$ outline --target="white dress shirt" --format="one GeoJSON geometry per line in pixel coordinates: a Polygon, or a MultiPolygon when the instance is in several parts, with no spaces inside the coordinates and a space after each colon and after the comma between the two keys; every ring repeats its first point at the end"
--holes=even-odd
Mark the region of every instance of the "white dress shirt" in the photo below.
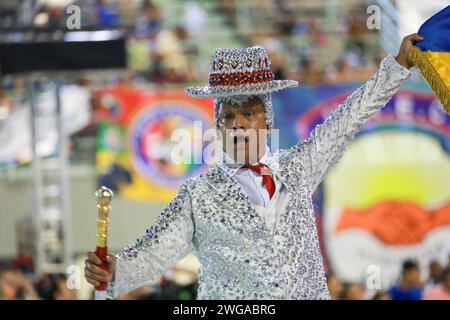
{"type": "MultiPolygon", "coordinates": [[[[271,199],[268,190],[263,184],[263,179],[261,175],[248,168],[246,168],[242,165],[231,164],[227,166],[229,174],[237,180],[245,194],[246,194],[260,216],[264,218],[268,228],[274,232],[278,221],[279,215],[278,213],[284,210],[288,201],[286,188],[277,174],[277,168],[273,165],[274,161],[267,145],[265,152],[259,163],[265,164],[271,171],[275,186],[275,191],[271,199]]],[[[226,155],[228,164],[234,162],[226,155]]]]}

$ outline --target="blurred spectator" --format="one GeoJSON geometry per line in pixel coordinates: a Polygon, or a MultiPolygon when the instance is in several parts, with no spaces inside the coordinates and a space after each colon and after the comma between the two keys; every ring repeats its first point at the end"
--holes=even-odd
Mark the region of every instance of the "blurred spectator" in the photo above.
{"type": "Polygon", "coordinates": [[[362,67],[362,61],[360,56],[353,52],[344,52],[339,59],[338,59],[334,68],[335,69],[331,68],[327,74],[327,81],[331,83],[336,85],[355,82],[362,81],[367,81],[369,77],[375,73],[379,69],[379,64],[375,67],[371,68],[366,68],[362,67]]]}
{"type": "Polygon", "coordinates": [[[57,275],[55,281],[56,285],[56,289],[54,293],[54,299],[57,300],[75,300],[77,299],[76,292],[75,290],[71,289],[68,288],[67,283],[67,279],[65,275],[57,275]]]}
{"type": "Polygon", "coordinates": [[[431,284],[435,284],[440,283],[443,277],[443,270],[444,272],[442,265],[436,260],[432,260],[429,265],[429,283],[431,284]]]}
{"type": "Polygon", "coordinates": [[[42,299],[49,300],[54,300],[56,291],[58,290],[58,286],[56,282],[56,275],[48,273],[44,273],[41,277],[36,286],[37,290],[37,291],[42,299]]]}
{"type": "Polygon", "coordinates": [[[327,276],[327,283],[330,294],[330,298],[333,300],[337,300],[341,297],[343,289],[342,283],[337,279],[333,273],[328,273],[327,276]]]}
{"type": "Polygon", "coordinates": [[[316,61],[314,57],[310,57],[302,60],[301,63],[301,68],[299,76],[297,78],[301,85],[318,85],[323,83],[325,79],[324,78],[324,73],[318,69],[316,61]]]}
{"type": "Polygon", "coordinates": [[[34,271],[34,264],[33,259],[30,252],[25,248],[20,248],[19,251],[18,256],[14,259],[11,262],[13,269],[17,269],[25,273],[26,274],[32,274],[34,271]]]}
{"type": "Polygon", "coordinates": [[[94,9],[96,20],[97,25],[102,26],[116,26],[121,24],[119,13],[109,5],[106,0],[97,0],[94,9]]]}
{"type": "Polygon", "coordinates": [[[136,1],[134,0],[123,0],[118,2],[118,8],[119,14],[121,18],[122,24],[129,25],[133,25],[136,19],[135,17],[135,13],[140,8],[137,8],[136,1]]]}
{"type": "Polygon", "coordinates": [[[36,291],[31,281],[24,273],[19,270],[5,270],[0,272],[0,300],[36,300],[40,298],[36,291]]]}
{"type": "Polygon", "coordinates": [[[364,40],[364,36],[368,31],[366,24],[366,18],[363,12],[365,11],[358,10],[354,10],[349,13],[347,24],[347,37],[346,50],[355,52],[361,56],[363,56],[366,54],[367,46],[366,42],[364,40]]]}
{"type": "Polygon", "coordinates": [[[226,13],[228,18],[229,23],[233,26],[236,26],[237,18],[236,2],[239,0],[217,0],[218,4],[218,7],[220,11],[226,13]]]}
{"type": "Polygon", "coordinates": [[[159,32],[156,38],[155,50],[153,58],[153,63],[151,73],[152,80],[157,83],[183,83],[196,77],[195,72],[190,64],[185,51],[180,41],[187,39],[187,35],[184,29],[179,26],[171,30],[164,29],[159,32]]]}
{"type": "Polygon", "coordinates": [[[286,61],[283,54],[283,45],[281,41],[277,38],[271,37],[263,41],[262,46],[266,49],[267,53],[270,58],[271,62],[271,67],[274,74],[276,80],[280,80],[287,79],[287,72],[288,66],[286,65],[286,61]]]}
{"type": "Polygon", "coordinates": [[[393,300],[420,300],[422,297],[422,289],[420,279],[420,269],[418,265],[415,261],[410,260],[406,260],[403,264],[401,279],[400,284],[393,287],[388,291],[393,300]]]}
{"type": "Polygon", "coordinates": [[[448,268],[443,272],[442,277],[442,282],[437,283],[428,290],[427,291],[424,295],[424,300],[450,300],[450,268],[448,268]]]}
{"type": "Polygon", "coordinates": [[[184,3],[183,10],[184,10],[183,17],[183,26],[186,31],[189,35],[194,41],[201,41],[205,38],[205,33],[207,30],[207,14],[203,8],[195,1],[190,0],[184,3]]]}
{"type": "Polygon", "coordinates": [[[135,33],[137,37],[143,37],[153,39],[160,30],[161,30],[163,18],[157,6],[153,4],[153,1],[147,0],[142,3],[141,12],[136,20],[136,26],[135,33]]]}
{"type": "Polygon", "coordinates": [[[327,41],[327,37],[325,33],[324,33],[319,25],[319,24],[318,20],[314,19],[310,19],[308,23],[308,28],[307,32],[311,40],[317,47],[321,47],[325,45],[327,41]]]}
{"type": "Polygon", "coordinates": [[[346,59],[342,58],[340,58],[336,63],[336,70],[328,75],[328,81],[333,84],[340,84],[353,82],[355,81],[354,72],[353,68],[350,65],[346,59]]]}
{"type": "Polygon", "coordinates": [[[348,283],[344,285],[344,289],[342,293],[342,299],[345,300],[365,300],[365,290],[362,284],[358,283],[348,283]]]}
{"type": "Polygon", "coordinates": [[[302,34],[306,32],[307,28],[308,27],[298,21],[296,15],[291,12],[288,12],[280,22],[279,24],[280,34],[282,36],[288,36],[298,34],[302,34]]]}
{"type": "Polygon", "coordinates": [[[10,95],[8,95],[6,91],[1,88],[0,89],[0,121],[6,119],[9,115],[12,110],[12,99],[10,95]]]}
{"type": "Polygon", "coordinates": [[[359,70],[359,75],[362,81],[364,81],[371,77],[373,75],[378,71],[381,61],[385,58],[386,54],[381,51],[377,53],[372,57],[371,62],[367,67],[359,70]]]}
{"type": "Polygon", "coordinates": [[[373,297],[372,300],[392,300],[390,295],[386,292],[385,292],[379,291],[381,292],[377,292],[373,297]]]}

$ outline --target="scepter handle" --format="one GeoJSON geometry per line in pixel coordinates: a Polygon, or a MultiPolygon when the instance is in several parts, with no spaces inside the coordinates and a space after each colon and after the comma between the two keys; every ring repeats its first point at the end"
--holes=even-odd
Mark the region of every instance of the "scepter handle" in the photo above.
{"type": "MultiPolygon", "coordinates": [[[[106,259],[108,254],[107,240],[108,236],[109,219],[109,215],[111,208],[110,204],[113,196],[113,192],[108,188],[103,186],[97,190],[95,194],[97,202],[97,237],[96,254],[101,261],[100,268],[107,271],[109,267],[106,259]]],[[[97,292],[102,292],[106,291],[107,286],[107,282],[102,282],[95,287],[97,297],[97,292]]]]}

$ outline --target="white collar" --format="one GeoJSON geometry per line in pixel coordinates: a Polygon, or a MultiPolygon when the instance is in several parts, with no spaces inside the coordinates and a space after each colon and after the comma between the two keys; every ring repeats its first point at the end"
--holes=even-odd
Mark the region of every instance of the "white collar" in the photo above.
{"type": "MultiPolygon", "coordinates": [[[[226,152],[222,151],[223,161],[223,165],[222,167],[229,175],[233,176],[245,165],[243,164],[238,164],[234,163],[234,161],[226,152]]],[[[275,159],[273,157],[268,146],[266,145],[264,154],[258,162],[253,164],[255,164],[260,163],[265,165],[272,171],[278,171],[278,166],[275,159]]]]}

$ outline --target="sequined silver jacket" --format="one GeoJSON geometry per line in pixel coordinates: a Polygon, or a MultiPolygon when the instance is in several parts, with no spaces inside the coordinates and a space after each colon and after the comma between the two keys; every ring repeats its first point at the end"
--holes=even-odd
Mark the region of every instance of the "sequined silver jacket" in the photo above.
{"type": "Polygon", "coordinates": [[[334,111],[322,125],[318,125],[311,133],[309,138],[288,149],[281,150],[274,155],[279,177],[286,186],[289,199],[285,212],[281,212],[278,224],[273,233],[260,217],[237,181],[223,170],[223,164],[218,163],[202,174],[183,183],[176,196],[164,209],[153,226],[148,229],[144,235],[117,255],[115,281],[108,284],[108,294],[113,297],[143,285],[154,283],[167,270],[192,250],[200,261],[198,299],[329,299],[329,294],[324,273],[311,195],[325,175],[342,156],[355,134],[370,117],[385,105],[410,74],[409,70],[398,64],[391,55],[382,60],[379,71],[334,111]]]}

